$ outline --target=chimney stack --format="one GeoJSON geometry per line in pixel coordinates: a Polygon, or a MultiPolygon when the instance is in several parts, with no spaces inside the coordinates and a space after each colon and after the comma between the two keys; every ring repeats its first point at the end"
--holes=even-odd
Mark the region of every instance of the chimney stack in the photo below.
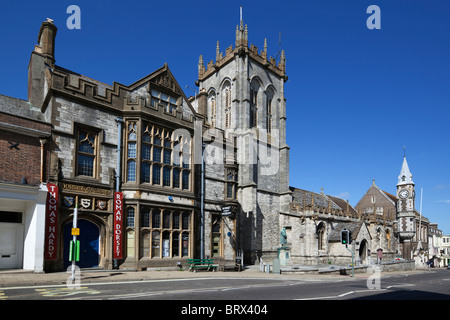
{"type": "Polygon", "coordinates": [[[57,31],[57,27],[53,23],[52,19],[47,18],[47,21],[43,22],[40,29],[38,37],[38,42],[42,55],[46,58],[46,62],[52,65],[56,64],[55,63],[55,39],[57,31]]]}

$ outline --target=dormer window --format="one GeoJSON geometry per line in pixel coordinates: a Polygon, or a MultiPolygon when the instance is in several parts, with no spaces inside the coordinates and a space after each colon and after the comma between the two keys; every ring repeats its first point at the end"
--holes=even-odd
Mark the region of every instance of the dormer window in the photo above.
{"type": "Polygon", "coordinates": [[[401,179],[402,179],[403,183],[404,182],[406,181],[406,177],[404,174],[401,179]]]}

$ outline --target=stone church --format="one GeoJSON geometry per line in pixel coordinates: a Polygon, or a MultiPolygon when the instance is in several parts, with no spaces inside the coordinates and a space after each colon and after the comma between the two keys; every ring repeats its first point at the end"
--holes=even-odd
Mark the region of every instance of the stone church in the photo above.
{"type": "Polygon", "coordinates": [[[285,51],[281,52],[279,60],[269,57],[266,40],[262,51],[248,42],[248,28],[241,20],[236,29],[236,42],[222,52],[218,41],[215,59],[205,64],[201,55],[198,64],[197,91],[194,97],[187,98],[167,64],[127,86],[116,82],[110,85],[57,65],[55,55],[57,27],[49,20],[42,23],[38,36],[38,43],[31,54],[28,70],[28,102],[40,112],[53,129],[46,145],[49,165],[44,181],[53,186],[58,196],[55,254],[44,262],[45,271],[61,270],[69,265],[69,246],[75,210],[78,216],[79,239],[81,244],[79,267],[124,268],[142,269],[186,264],[187,258],[212,257],[222,266],[234,263],[238,253],[243,255],[245,264],[255,264],[278,257],[282,248],[290,264],[346,264],[351,262],[351,255],[340,242],[340,230],[351,230],[355,255],[359,263],[365,264],[382,256],[392,258],[404,251],[408,255],[412,249],[408,242],[414,235],[414,185],[406,170],[400,177],[397,196],[389,195],[374,184],[354,209],[347,201],[332,196],[291,187],[289,183],[289,147],[286,143],[286,109],[285,84],[287,80],[285,51]],[[280,232],[286,236],[286,243],[280,244],[280,232]],[[120,206],[116,202],[116,194],[121,194],[120,206]],[[117,213],[124,214],[118,226],[117,213]]]}

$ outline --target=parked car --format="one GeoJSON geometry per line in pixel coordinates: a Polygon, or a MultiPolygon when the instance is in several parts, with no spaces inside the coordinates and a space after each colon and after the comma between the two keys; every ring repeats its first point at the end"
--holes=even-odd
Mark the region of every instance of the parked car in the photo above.
{"type": "Polygon", "coordinates": [[[448,265],[447,268],[447,270],[450,270],[450,265],[448,265]]]}

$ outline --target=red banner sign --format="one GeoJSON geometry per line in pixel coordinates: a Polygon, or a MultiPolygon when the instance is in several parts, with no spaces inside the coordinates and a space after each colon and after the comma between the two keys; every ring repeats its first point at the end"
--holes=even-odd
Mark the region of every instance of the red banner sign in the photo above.
{"type": "Polygon", "coordinates": [[[45,242],[45,259],[50,260],[55,260],[57,253],[57,234],[58,212],[58,188],[56,185],[48,183],[47,186],[48,190],[46,208],[46,219],[45,242]]]}
{"type": "Polygon", "coordinates": [[[122,253],[123,233],[123,193],[119,192],[114,192],[114,223],[113,246],[113,259],[122,259],[123,257],[122,253]]]}

